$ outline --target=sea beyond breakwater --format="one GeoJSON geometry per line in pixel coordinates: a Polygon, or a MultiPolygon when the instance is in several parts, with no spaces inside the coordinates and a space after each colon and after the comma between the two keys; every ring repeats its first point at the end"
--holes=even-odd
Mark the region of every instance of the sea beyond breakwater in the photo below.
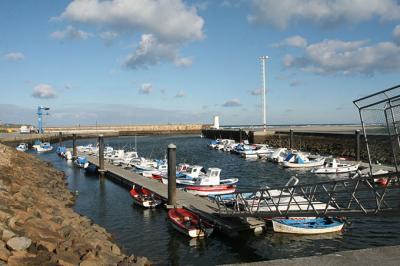
{"type": "Polygon", "coordinates": [[[145,258],[125,255],[121,249],[114,241],[111,234],[88,218],[73,211],[72,207],[75,203],[75,195],[67,189],[67,181],[64,173],[53,168],[50,163],[44,162],[32,155],[19,152],[0,143],[0,265],[6,263],[11,266],[34,265],[146,265],[151,263],[145,258]]]}

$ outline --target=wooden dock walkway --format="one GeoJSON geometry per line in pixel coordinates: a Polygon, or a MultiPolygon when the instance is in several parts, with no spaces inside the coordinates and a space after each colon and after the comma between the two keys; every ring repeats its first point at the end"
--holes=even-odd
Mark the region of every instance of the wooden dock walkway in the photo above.
{"type": "MultiPolygon", "coordinates": [[[[192,211],[202,217],[214,223],[216,227],[226,234],[233,235],[241,231],[252,229],[257,230],[265,226],[265,222],[263,220],[252,218],[241,219],[237,218],[223,218],[218,215],[218,208],[217,204],[205,198],[200,197],[181,190],[177,189],[176,194],[176,202],[178,206],[182,206],[192,211]]],[[[150,190],[161,197],[166,200],[168,197],[168,186],[156,180],[148,178],[121,167],[112,165],[105,160],[104,165],[106,175],[130,187],[134,184],[144,187],[150,190]]],[[[99,167],[99,161],[97,157],[84,154],[79,154],[82,156],[86,156],[89,162],[99,167]]]]}

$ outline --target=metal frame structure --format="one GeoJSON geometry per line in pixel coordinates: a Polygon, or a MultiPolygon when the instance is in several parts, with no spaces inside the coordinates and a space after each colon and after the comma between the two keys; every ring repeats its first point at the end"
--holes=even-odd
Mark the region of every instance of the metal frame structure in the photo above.
{"type": "MultiPolygon", "coordinates": [[[[375,215],[380,212],[400,213],[400,191],[398,187],[390,185],[382,186],[375,185],[374,179],[365,176],[351,179],[333,181],[311,184],[288,186],[270,189],[261,189],[257,191],[244,191],[233,193],[233,199],[229,201],[224,200],[224,196],[220,195],[215,196],[215,200],[217,204],[220,216],[239,217],[307,217],[330,216],[344,216],[375,215]],[[252,196],[248,195],[252,192],[252,196]]],[[[374,178],[388,178],[388,183],[397,178],[394,174],[385,174],[374,178]]]]}
{"type": "Polygon", "coordinates": [[[370,170],[371,174],[373,171],[372,158],[368,140],[367,127],[372,124],[367,123],[365,116],[365,112],[369,111],[376,112],[379,116],[379,111],[385,118],[385,124],[374,124],[371,126],[377,126],[386,127],[387,133],[390,140],[393,155],[394,165],[397,173],[399,170],[399,157],[396,150],[400,151],[399,129],[400,125],[400,111],[397,115],[394,110],[399,109],[400,103],[400,85],[395,86],[370,95],[354,100],[353,102],[358,109],[362,127],[364,139],[366,146],[370,170]]]}

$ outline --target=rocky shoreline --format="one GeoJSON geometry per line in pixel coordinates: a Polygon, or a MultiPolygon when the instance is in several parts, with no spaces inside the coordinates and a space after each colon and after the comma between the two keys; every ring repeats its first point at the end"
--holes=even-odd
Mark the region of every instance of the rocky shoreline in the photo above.
{"type": "Polygon", "coordinates": [[[19,152],[0,143],[0,265],[81,265],[85,266],[96,265],[148,265],[152,264],[145,257],[126,256],[112,239],[111,235],[105,229],[94,223],[89,219],[74,212],[71,207],[74,203],[74,195],[68,190],[64,173],[56,170],[48,163],[42,161],[31,155],[19,152]]]}

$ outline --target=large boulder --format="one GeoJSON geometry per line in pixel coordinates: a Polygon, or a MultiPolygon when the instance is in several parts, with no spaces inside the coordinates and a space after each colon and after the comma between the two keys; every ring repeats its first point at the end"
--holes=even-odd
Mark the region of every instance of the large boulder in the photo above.
{"type": "Polygon", "coordinates": [[[15,251],[22,251],[27,249],[31,246],[32,242],[31,239],[30,239],[26,237],[14,237],[7,241],[7,247],[12,250],[15,251]]]}
{"type": "Polygon", "coordinates": [[[11,253],[6,247],[4,242],[2,241],[0,241],[0,261],[7,261],[9,256],[11,255],[11,253]]]}

